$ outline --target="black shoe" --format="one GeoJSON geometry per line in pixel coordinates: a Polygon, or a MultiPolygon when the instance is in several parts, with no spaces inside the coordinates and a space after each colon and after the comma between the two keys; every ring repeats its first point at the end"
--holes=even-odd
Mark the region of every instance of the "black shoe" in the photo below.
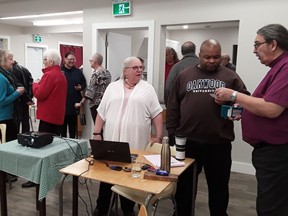
{"type": "Polygon", "coordinates": [[[24,188],[35,187],[36,185],[36,183],[29,181],[27,182],[22,184],[22,188],[24,188]]]}
{"type": "Polygon", "coordinates": [[[6,182],[16,182],[18,179],[18,177],[14,175],[10,174],[8,174],[6,180],[6,182]]]}

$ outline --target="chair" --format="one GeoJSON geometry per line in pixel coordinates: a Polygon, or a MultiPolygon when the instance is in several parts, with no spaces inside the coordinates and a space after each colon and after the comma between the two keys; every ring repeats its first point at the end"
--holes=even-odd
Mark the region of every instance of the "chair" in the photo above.
{"type": "MultiPolygon", "coordinates": [[[[165,199],[169,199],[173,202],[175,211],[175,215],[177,216],[177,208],[175,199],[175,195],[177,187],[177,182],[172,182],[162,193],[152,196],[149,193],[138,190],[132,189],[124,186],[114,185],[111,189],[113,193],[112,194],[112,198],[111,203],[109,209],[108,215],[110,215],[111,210],[113,203],[114,200],[115,202],[115,211],[117,216],[118,204],[118,195],[120,195],[145,207],[146,211],[148,210],[149,205],[153,205],[153,209],[152,216],[154,216],[156,212],[158,205],[160,201],[165,199]]],[[[158,143],[154,143],[152,146],[149,142],[145,150],[148,151],[152,152],[159,153],[161,152],[162,144],[158,143]]],[[[171,151],[171,155],[175,155],[176,151],[175,147],[170,147],[171,151]]]]}
{"type": "Polygon", "coordinates": [[[6,142],[6,124],[0,124],[1,138],[1,142],[2,144],[6,142]]]}
{"type": "MultiPolygon", "coordinates": [[[[6,142],[6,126],[7,128],[6,124],[0,124],[1,138],[1,144],[7,143],[6,142]]],[[[7,175],[7,176],[9,184],[9,188],[12,189],[12,183],[10,178],[8,174],[7,175]]]]}

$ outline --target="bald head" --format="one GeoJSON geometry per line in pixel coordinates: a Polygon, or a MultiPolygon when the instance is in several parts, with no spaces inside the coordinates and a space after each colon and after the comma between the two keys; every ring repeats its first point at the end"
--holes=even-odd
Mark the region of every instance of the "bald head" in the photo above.
{"type": "Polygon", "coordinates": [[[220,43],[216,40],[212,39],[208,39],[203,42],[200,48],[199,58],[200,62],[199,67],[203,70],[212,72],[218,70],[221,60],[221,47],[220,43]]]}
{"type": "Polygon", "coordinates": [[[203,50],[204,49],[218,49],[220,53],[221,56],[221,46],[219,42],[217,40],[213,39],[207,39],[209,40],[205,40],[202,44],[200,48],[200,54],[203,50]]]}

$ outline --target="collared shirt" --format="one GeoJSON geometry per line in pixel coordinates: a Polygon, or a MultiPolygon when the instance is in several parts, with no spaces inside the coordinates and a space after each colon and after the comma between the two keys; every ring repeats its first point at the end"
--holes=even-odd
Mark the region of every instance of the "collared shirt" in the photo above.
{"type": "MultiPolygon", "coordinates": [[[[263,117],[253,114],[246,110],[245,109],[242,115],[242,126],[243,140],[247,142],[252,145],[262,142],[273,144],[283,144],[288,143],[288,111],[286,108],[281,115],[276,118],[271,118],[263,117]]],[[[288,52],[285,52],[280,56],[276,59],[269,65],[271,68],[256,89],[252,96],[265,99],[265,101],[277,104],[284,107],[288,107],[288,77],[287,79],[288,71],[288,52]]]]}
{"type": "Polygon", "coordinates": [[[89,100],[89,106],[90,108],[94,106],[95,105],[99,105],[103,96],[104,92],[111,81],[111,75],[109,71],[101,67],[100,66],[97,70],[93,71],[89,86],[88,87],[86,90],[85,94],[85,98],[88,98],[89,100]]]}

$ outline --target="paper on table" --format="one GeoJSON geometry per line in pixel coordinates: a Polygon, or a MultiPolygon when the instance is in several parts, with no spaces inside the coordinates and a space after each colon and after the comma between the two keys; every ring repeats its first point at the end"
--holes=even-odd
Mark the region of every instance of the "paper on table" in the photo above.
{"type": "MultiPolygon", "coordinates": [[[[152,155],[144,155],[144,156],[149,162],[153,164],[155,168],[160,167],[160,156],[161,158],[160,154],[156,154],[152,155]]],[[[176,167],[183,166],[186,164],[183,162],[181,162],[177,160],[173,157],[171,157],[171,167],[176,167]]]]}

